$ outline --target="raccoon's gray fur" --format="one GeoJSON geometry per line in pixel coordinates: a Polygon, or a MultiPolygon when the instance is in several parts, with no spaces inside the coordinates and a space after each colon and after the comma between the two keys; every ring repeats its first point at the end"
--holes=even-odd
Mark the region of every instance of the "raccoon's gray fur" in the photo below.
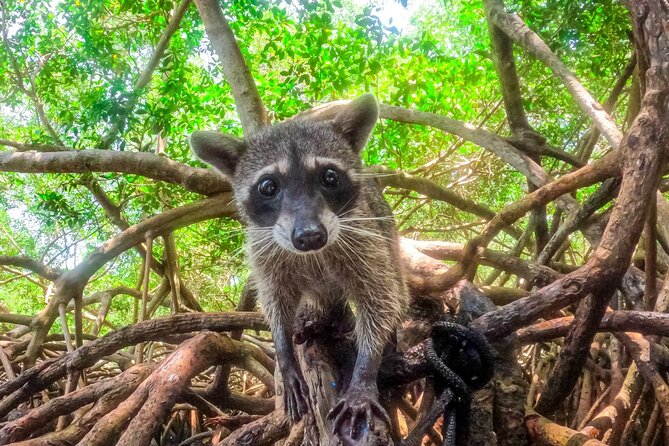
{"type": "Polygon", "coordinates": [[[305,395],[308,391],[297,365],[292,346],[292,328],[295,312],[302,299],[308,299],[316,307],[327,313],[332,305],[348,299],[355,307],[358,357],[349,389],[332,413],[335,431],[348,419],[355,426],[358,415],[371,423],[373,414],[388,419],[377,400],[376,378],[383,347],[400,322],[408,297],[400,264],[398,240],[391,211],[373,181],[362,169],[360,153],[378,117],[377,103],[372,95],[365,95],[345,106],[332,120],[321,122],[306,120],[288,121],[262,131],[244,141],[214,132],[195,132],[189,140],[196,155],[230,178],[241,217],[247,226],[248,252],[262,310],[269,322],[275,339],[278,361],[285,386],[285,407],[292,419],[297,421],[306,411],[305,395]]]}

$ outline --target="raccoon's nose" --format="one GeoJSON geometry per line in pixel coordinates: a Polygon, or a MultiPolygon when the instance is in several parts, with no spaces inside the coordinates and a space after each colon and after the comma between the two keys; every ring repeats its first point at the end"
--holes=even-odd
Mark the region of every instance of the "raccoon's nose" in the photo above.
{"type": "Polygon", "coordinates": [[[319,224],[317,225],[311,225],[304,227],[298,227],[293,230],[291,238],[294,246],[301,251],[308,251],[320,249],[327,243],[327,233],[323,225],[319,224]]]}

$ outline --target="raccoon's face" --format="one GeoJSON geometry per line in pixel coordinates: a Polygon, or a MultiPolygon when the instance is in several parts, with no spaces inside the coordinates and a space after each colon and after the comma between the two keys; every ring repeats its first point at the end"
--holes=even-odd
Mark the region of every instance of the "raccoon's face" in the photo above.
{"type": "Polygon", "coordinates": [[[231,179],[239,210],[248,227],[251,238],[267,241],[270,237],[282,248],[297,253],[316,253],[336,241],[340,231],[340,219],[356,207],[360,187],[358,175],[361,167],[360,153],[376,121],[379,111],[372,95],[364,95],[343,108],[333,120],[321,122],[302,120],[289,121],[267,129],[243,141],[213,132],[195,132],[190,139],[191,146],[200,159],[212,165],[231,179]]]}
{"type": "Polygon", "coordinates": [[[360,167],[359,157],[342,137],[336,133],[328,123],[305,123],[295,122],[279,125],[248,140],[245,153],[241,156],[236,169],[233,182],[236,200],[252,236],[267,234],[271,228],[272,237],[282,248],[301,253],[317,252],[336,240],[339,230],[338,217],[348,212],[355,206],[359,188],[356,175],[360,167]]]}

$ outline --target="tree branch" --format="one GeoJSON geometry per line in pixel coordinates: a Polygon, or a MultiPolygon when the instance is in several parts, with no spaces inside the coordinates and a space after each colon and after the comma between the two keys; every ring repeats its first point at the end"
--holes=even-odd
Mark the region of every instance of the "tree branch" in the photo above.
{"type": "Polygon", "coordinates": [[[62,275],[63,271],[51,267],[28,257],[24,256],[0,256],[0,265],[8,265],[15,266],[27,269],[49,280],[54,281],[62,275]]]}
{"type": "MultiPolygon", "coordinates": [[[[514,256],[488,249],[479,248],[476,252],[474,260],[478,263],[500,269],[523,278],[529,282],[541,286],[548,284],[562,277],[560,273],[548,267],[531,263],[514,256]]],[[[438,260],[461,260],[465,251],[465,245],[461,244],[433,241],[418,241],[402,238],[401,243],[403,255],[414,250],[438,260]]],[[[416,264],[408,271],[418,269],[416,264]]],[[[440,266],[446,268],[442,264],[436,263],[440,266]]]]}
{"type": "MultiPolygon", "coordinates": [[[[669,426],[669,388],[662,375],[658,370],[656,365],[652,359],[651,346],[650,342],[644,337],[638,334],[630,333],[616,333],[616,337],[621,341],[629,351],[633,359],[645,381],[651,385],[655,393],[655,397],[661,407],[664,420],[664,427],[669,426]]],[[[664,436],[665,445],[669,439],[669,433],[665,429],[664,436]]]]}
{"type": "Polygon", "coordinates": [[[575,76],[566,66],[550,49],[543,40],[522,21],[517,15],[507,13],[502,0],[487,0],[490,18],[495,25],[532,55],[546,64],[562,81],[583,112],[590,116],[596,126],[614,149],[619,147],[623,136],[612,117],[607,113],[599,102],[586,90],[575,76]]]}
{"type": "MultiPolygon", "coordinates": [[[[419,193],[433,199],[445,202],[460,210],[473,214],[488,220],[492,219],[495,215],[495,212],[486,207],[468,199],[463,197],[456,193],[441,186],[435,182],[426,178],[411,175],[401,171],[389,169],[382,166],[369,167],[368,171],[378,175],[378,181],[382,187],[392,187],[411,190],[419,193]]],[[[521,231],[513,227],[504,228],[508,233],[516,238],[520,237],[521,231]]]]}
{"type": "Polygon", "coordinates": [[[234,342],[229,337],[205,331],[180,345],[177,350],[162,363],[159,369],[143,382],[131,396],[114,410],[103,417],[82,441],[85,445],[108,445],[111,439],[121,435],[116,444],[120,446],[138,446],[150,444],[155,431],[177,400],[188,386],[192,377],[214,364],[229,360],[238,354],[234,342]]]}
{"type": "Polygon", "coordinates": [[[548,182],[548,177],[541,167],[539,166],[526,155],[498,136],[487,130],[473,126],[473,125],[444,116],[390,105],[379,104],[380,117],[400,122],[429,126],[454,134],[466,140],[470,141],[495,154],[530,179],[535,184],[540,186],[548,182]]]}
{"type": "MultiPolygon", "coordinates": [[[[598,325],[598,332],[634,332],[646,335],[669,336],[669,314],[656,312],[628,310],[622,311],[608,311],[598,325]]],[[[517,339],[523,345],[547,341],[567,335],[570,326],[574,320],[573,316],[559,318],[543,321],[533,325],[519,329],[516,333],[517,339]]]]}
{"type": "MultiPolygon", "coordinates": [[[[64,151],[47,153],[25,152],[8,152],[0,153],[0,171],[9,172],[34,173],[78,173],[101,172],[114,172],[140,175],[157,180],[181,185],[187,190],[205,195],[213,195],[217,193],[230,191],[230,185],[218,174],[212,170],[191,167],[161,156],[150,153],[140,152],[123,152],[91,149],[78,151],[64,151]]],[[[0,141],[4,145],[8,141],[0,141]]]]}

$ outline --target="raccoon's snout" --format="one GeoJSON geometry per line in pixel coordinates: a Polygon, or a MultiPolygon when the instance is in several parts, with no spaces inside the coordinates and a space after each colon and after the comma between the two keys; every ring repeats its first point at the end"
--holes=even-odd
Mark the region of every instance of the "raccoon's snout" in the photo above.
{"type": "Polygon", "coordinates": [[[327,231],[321,223],[313,223],[303,227],[295,227],[292,232],[291,239],[294,247],[301,251],[311,251],[320,249],[324,247],[328,240],[328,236],[327,231]]]}

